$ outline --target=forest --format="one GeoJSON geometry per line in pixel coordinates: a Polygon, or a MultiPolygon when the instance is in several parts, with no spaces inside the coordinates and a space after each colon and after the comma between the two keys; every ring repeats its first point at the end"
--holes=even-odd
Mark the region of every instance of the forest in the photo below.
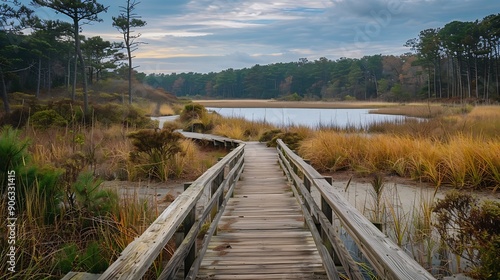
{"type": "MultiPolygon", "coordinates": [[[[311,100],[371,100],[375,99],[400,102],[427,99],[476,100],[482,102],[498,101],[500,97],[500,14],[487,16],[483,19],[470,22],[453,21],[444,26],[421,31],[418,36],[407,41],[408,52],[401,55],[372,55],[359,58],[341,58],[333,60],[324,57],[311,61],[304,57],[295,62],[260,65],[242,69],[229,69],[216,73],[159,73],[145,74],[133,70],[131,51],[137,50],[139,43],[132,37],[122,42],[109,42],[98,36],[88,38],[80,34],[79,22],[92,21],[99,22],[98,14],[106,11],[106,7],[94,1],[85,1],[94,4],[83,8],[74,15],[65,10],[64,6],[49,6],[53,1],[37,0],[33,5],[25,6],[15,1],[4,1],[0,6],[0,91],[5,112],[9,112],[9,94],[20,91],[38,96],[42,95],[50,97],[53,89],[66,88],[67,97],[76,100],[75,89],[83,86],[84,106],[88,107],[87,86],[100,80],[111,77],[125,80],[142,82],[180,96],[195,98],[270,98],[296,100],[304,98],[311,100]],[[37,17],[36,6],[46,6],[69,16],[73,23],[56,20],[44,20],[37,17]]],[[[131,28],[145,25],[133,11],[134,6],[127,6],[136,18],[114,18],[114,25],[125,37],[131,28]]],[[[133,96],[129,90],[129,104],[133,96]]]]}

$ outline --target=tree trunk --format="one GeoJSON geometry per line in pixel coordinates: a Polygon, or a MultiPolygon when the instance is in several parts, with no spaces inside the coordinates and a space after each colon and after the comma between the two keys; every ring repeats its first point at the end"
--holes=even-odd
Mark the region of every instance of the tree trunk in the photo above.
{"type": "Polygon", "coordinates": [[[479,83],[478,70],[477,55],[475,58],[475,82],[476,80],[475,84],[476,98],[480,99],[479,98],[479,83]]]}
{"type": "Polygon", "coordinates": [[[41,56],[39,56],[38,63],[37,83],[36,95],[35,95],[37,99],[38,99],[40,95],[41,79],[41,73],[42,61],[41,56]]]}
{"type": "Polygon", "coordinates": [[[441,59],[438,59],[438,79],[439,93],[439,97],[441,100],[442,96],[442,75],[441,71],[442,73],[441,64],[441,59]]]}
{"type": "Polygon", "coordinates": [[[128,98],[129,104],[132,104],[132,76],[133,70],[132,63],[132,59],[130,47],[129,45],[127,48],[129,64],[128,79],[128,98]]]}
{"type": "MultiPolygon", "coordinates": [[[[83,82],[84,107],[84,114],[87,115],[88,111],[88,97],[87,80],[87,76],[85,62],[83,58],[81,51],[79,33],[79,25],[78,20],[74,19],[75,37],[75,47],[76,53],[81,65],[83,82]]],[[[75,83],[74,83],[76,86],[76,74],[75,77],[75,83]]]]}
{"type": "Polygon", "coordinates": [[[88,112],[88,94],[87,77],[86,68],[82,53],[81,52],[79,44],[78,45],[78,56],[81,64],[83,83],[83,87],[84,107],[84,111],[86,115],[88,112]]]}
{"type": "Polygon", "coordinates": [[[5,83],[5,78],[2,70],[0,66],[0,74],[1,84],[2,88],[0,92],[2,100],[4,104],[4,108],[6,113],[9,114],[11,113],[10,105],[8,100],[6,84],[5,83]]]}
{"type": "Polygon", "coordinates": [[[70,93],[71,73],[71,58],[68,58],[67,69],[67,73],[66,78],[67,78],[66,82],[67,92],[71,94],[72,100],[73,101],[74,101],[74,97],[72,93],[70,93]]]}
{"type": "Polygon", "coordinates": [[[47,93],[50,99],[52,97],[51,92],[52,82],[51,78],[52,80],[51,70],[52,72],[51,65],[51,59],[49,56],[48,65],[48,72],[47,74],[48,78],[48,82],[47,93]]]}
{"type": "Polygon", "coordinates": [[[78,63],[78,57],[76,49],[76,46],[75,48],[75,52],[73,72],[72,95],[72,101],[75,101],[76,99],[76,91],[77,81],[78,63]]]}

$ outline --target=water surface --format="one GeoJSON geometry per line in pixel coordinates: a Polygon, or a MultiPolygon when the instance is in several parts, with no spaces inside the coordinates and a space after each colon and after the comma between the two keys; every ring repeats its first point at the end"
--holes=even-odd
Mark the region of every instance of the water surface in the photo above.
{"type": "Polygon", "coordinates": [[[250,121],[267,122],[282,127],[293,125],[309,126],[313,128],[329,126],[338,127],[351,127],[362,128],[374,123],[386,121],[400,121],[405,119],[405,116],[401,116],[378,114],[370,114],[369,111],[373,109],[319,109],[297,108],[208,108],[206,109],[214,111],[226,117],[241,117],[250,121]]]}

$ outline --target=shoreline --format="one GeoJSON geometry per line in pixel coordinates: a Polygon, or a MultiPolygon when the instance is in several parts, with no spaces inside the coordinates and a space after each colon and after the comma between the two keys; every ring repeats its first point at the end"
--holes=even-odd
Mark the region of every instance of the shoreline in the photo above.
{"type": "Polygon", "coordinates": [[[348,102],[340,101],[335,102],[325,101],[286,101],[254,99],[229,99],[225,100],[192,100],[193,103],[201,104],[206,107],[223,108],[287,108],[322,109],[373,109],[400,106],[396,103],[382,102],[368,102],[364,101],[354,102],[346,101],[348,102]]]}

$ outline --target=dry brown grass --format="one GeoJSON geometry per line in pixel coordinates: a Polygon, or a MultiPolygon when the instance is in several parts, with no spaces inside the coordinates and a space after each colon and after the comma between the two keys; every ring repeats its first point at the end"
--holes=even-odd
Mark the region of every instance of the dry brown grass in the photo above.
{"type": "Polygon", "coordinates": [[[454,109],[450,107],[445,107],[440,104],[438,104],[410,103],[412,104],[405,104],[371,110],[371,113],[381,114],[398,115],[402,115],[411,117],[426,118],[432,118],[440,116],[451,113],[454,109]]]}

